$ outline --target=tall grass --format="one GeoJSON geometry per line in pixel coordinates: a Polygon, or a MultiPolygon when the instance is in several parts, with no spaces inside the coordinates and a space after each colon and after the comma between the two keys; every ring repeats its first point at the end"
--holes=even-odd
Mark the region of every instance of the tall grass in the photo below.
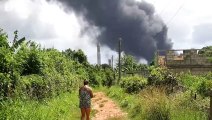
{"type": "Polygon", "coordinates": [[[166,95],[165,89],[155,88],[150,87],[141,91],[139,95],[140,101],[142,105],[143,109],[144,109],[141,117],[144,119],[151,120],[169,120],[171,119],[171,115],[170,111],[171,105],[169,102],[169,100],[166,95]]]}
{"type": "Polygon", "coordinates": [[[6,101],[2,103],[1,102],[0,119],[2,120],[6,120],[4,119],[11,120],[58,120],[79,120],[80,118],[80,111],[78,107],[78,102],[77,93],[64,93],[54,98],[49,100],[45,100],[41,102],[30,100],[25,101],[21,100],[6,101]]]}
{"type": "MultiPolygon", "coordinates": [[[[199,99],[195,101],[190,98],[190,94],[186,93],[178,93],[171,95],[168,96],[163,88],[149,87],[143,90],[138,94],[128,94],[124,92],[121,88],[117,86],[114,86],[108,89],[103,89],[103,91],[107,92],[108,96],[112,98],[117,101],[122,108],[128,112],[128,115],[129,119],[136,120],[207,120],[207,114],[205,111],[201,110],[199,105],[204,101],[204,100],[200,98],[199,99]]],[[[205,101],[207,103],[208,105],[208,101],[205,101]]]]}

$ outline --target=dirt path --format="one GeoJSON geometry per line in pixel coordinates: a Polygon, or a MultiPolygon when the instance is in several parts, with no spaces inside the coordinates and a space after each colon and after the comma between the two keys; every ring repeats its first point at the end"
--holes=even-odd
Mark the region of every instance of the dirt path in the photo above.
{"type": "Polygon", "coordinates": [[[109,98],[102,92],[98,92],[94,93],[94,98],[92,99],[93,111],[96,113],[94,118],[91,119],[93,120],[121,120],[126,119],[126,113],[125,113],[122,111],[121,110],[115,102],[109,98]]]}

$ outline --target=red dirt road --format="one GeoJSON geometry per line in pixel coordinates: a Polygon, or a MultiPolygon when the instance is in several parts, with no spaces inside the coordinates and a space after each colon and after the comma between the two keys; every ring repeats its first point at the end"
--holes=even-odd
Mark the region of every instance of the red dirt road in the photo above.
{"type": "Polygon", "coordinates": [[[126,113],[124,113],[114,101],[109,98],[102,92],[97,92],[95,93],[94,94],[94,98],[92,100],[92,107],[93,105],[92,110],[96,113],[93,119],[92,117],[92,120],[111,120],[126,119],[126,113]]]}

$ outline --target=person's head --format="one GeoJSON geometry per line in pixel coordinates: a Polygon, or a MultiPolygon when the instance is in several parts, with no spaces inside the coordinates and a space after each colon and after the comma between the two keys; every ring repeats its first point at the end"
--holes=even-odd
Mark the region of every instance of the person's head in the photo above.
{"type": "Polygon", "coordinates": [[[84,80],[84,85],[88,85],[89,84],[88,80],[84,80]]]}

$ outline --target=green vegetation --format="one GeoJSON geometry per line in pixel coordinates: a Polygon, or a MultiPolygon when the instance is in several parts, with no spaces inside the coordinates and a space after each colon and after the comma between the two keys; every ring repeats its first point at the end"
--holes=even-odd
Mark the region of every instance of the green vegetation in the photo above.
{"type": "Polygon", "coordinates": [[[117,86],[114,86],[109,89],[103,89],[108,95],[110,97],[117,101],[119,104],[128,114],[129,119],[138,120],[186,120],[195,120],[193,119],[200,120],[207,120],[207,113],[203,110],[201,110],[201,105],[204,105],[209,102],[208,99],[204,99],[200,98],[199,99],[195,101],[190,98],[190,93],[187,92],[183,93],[175,94],[177,95],[167,96],[167,95],[164,89],[160,88],[155,88],[155,87],[142,90],[139,94],[131,94],[125,93],[123,89],[117,86]]]}
{"type": "Polygon", "coordinates": [[[154,68],[156,67],[151,67],[150,70],[151,71],[149,76],[148,79],[148,85],[160,86],[161,85],[165,86],[169,86],[173,87],[177,85],[178,83],[177,79],[171,72],[164,68],[158,68],[160,67],[154,68]]]}
{"type": "Polygon", "coordinates": [[[30,119],[34,120],[41,119],[74,119],[76,116],[78,120],[80,111],[76,110],[78,107],[78,100],[77,95],[75,92],[82,84],[84,79],[88,79],[92,86],[110,86],[114,84],[114,73],[109,66],[99,66],[91,65],[88,63],[86,55],[84,54],[82,50],[74,50],[68,49],[62,52],[52,48],[47,49],[42,47],[38,44],[34,42],[25,40],[26,38],[18,39],[17,31],[14,32],[14,40],[10,45],[7,34],[0,29],[0,109],[0,119],[30,119]]]}
{"type": "Polygon", "coordinates": [[[203,47],[199,52],[199,54],[201,54],[209,59],[210,62],[212,62],[212,46],[206,46],[208,47],[203,47]]]}
{"type": "Polygon", "coordinates": [[[136,76],[129,77],[125,77],[121,80],[120,85],[127,93],[137,93],[145,87],[147,83],[147,80],[144,78],[140,76],[136,75],[136,76]]]}
{"type": "MultiPolygon", "coordinates": [[[[132,56],[127,54],[124,54],[121,59],[121,64],[123,73],[124,72],[131,71],[146,70],[147,69],[147,65],[138,63],[136,59],[132,56]]],[[[118,68],[118,63],[117,66],[118,68]]]]}
{"type": "Polygon", "coordinates": [[[3,120],[7,119],[12,120],[18,120],[16,119],[23,120],[47,120],[45,119],[52,120],[60,119],[63,120],[68,120],[70,119],[75,120],[79,120],[80,118],[80,113],[78,109],[78,100],[77,95],[75,92],[71,94],[69,93],[64,93],[52,99],[43,100],[42,102],[39,102],[35,100],[27,100],[25,101],[18,99],[11,101],[6,101],[1,103],[1,109],[0,114],[1,118],[0,119],[3,120]]]}
{"type": "Polygon", "coordinates": [[[189,73],[184,73],[177,75],[173,74],[164,68],[156,68],[152,66],[148,69],[150,70],[150,74],[148,78],[144,78],[140,76],[134,75],[136,76],[131,76],[123,77],[120,83],[120,86],[114,86],[108,89],[102,88],[108,95],[110,97],[117,101],[117,102],[125,111],[129,113],[128,115],[129,119],[138,120],[186,120],[208,120],[209,99],[207,94],[208,90],[212,88],[211,83],[211,78],[212,72],[205,75],[197,76],[193,75],[189,73]]]}
{"type": "MultiPolygon", "coordinates": [[[[6,119],[10,120],[17,119],[24,120],[28,119],[33,120],[42,120],[47,118],[51,120],[60,119],[79,119],[80,113],[78,109],[78,93],[76,92],[81,85],[83,80],[88,79],[92,87],[96,88],[100,87],[109,96],[118,102],[121,107],[129,113],[128,115],[129,119],[138,120],[207,120],[209,104],[208,91],[212,89],[212,72],[205,75],[197,76],[186,73],[175,75],[165,68],[157,68],[153,65],[149,66],[138,63],[133,56],[125,55],[122,58],[122,72],[139,71],[145,70],[150,73],[147,79],[138,75],[126,76],[122,77],[119,84],[116,84],[116,78],[118,71],[118,66],[113,70],[109,65],[105,64],[101,65],[101,66],[89,64],[86,56],[82,50],[74,50],[68,49],[64,51],[59,51],[53,48],[47,49],[32,41],[28,41],[24,38],[18,39],[18,32],[14,31],[14,39],[10,45],[7,34],[0,29],[0,119],[4,120],[6,119]]],[[[211,59],[211,46],[207,47],[204,47],[199,53],[211,59]]],[[[104,107],[104,101],[100,106],[104,107]]],[[[121,119],[123,118],[110,118],[112,119],[121,119]]],[[[92,114],[96,114],[94,110],[92,114]]]]}

